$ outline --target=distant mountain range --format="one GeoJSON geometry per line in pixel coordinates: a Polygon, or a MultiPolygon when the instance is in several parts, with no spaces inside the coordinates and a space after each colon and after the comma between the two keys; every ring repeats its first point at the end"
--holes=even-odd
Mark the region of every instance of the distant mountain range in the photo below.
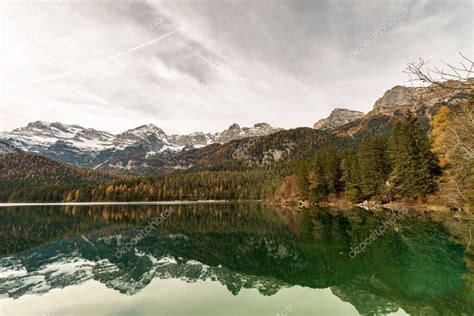
{"type": "Polygon", "coordinates": [[[103,169],[134,169],[137,165],[136,161],[143,160],[152,157],[164,160],[168,159],[178,152],[204,147],[213,144],[224,144],[233,140],[256,136],[262,136],[274,133],[282,129],[272,127],[265,123],[258,123],[251,127],[241,127],[234,123],[227,129],[219,133],[209,133],[197,132],[186,135],[168,135],[160,128],[152,124],[143,125],[116,135],[108,132],[83,127],[79,125],[69,125],[56,122],[51,123],[42,121],[30,122],[26,127],[19,128],[12,131],[0,133],[0,152],[10,152],[20,150],[39,154],[80,167],[87,167],[103,169]]]}
{"type": "Polygon", "coordinates": [[[149,175],[168,174],[175,171],[195,167],[212,170],[226,170],[244,167],[249,168],[266,165],[292,157],[304,157],[313,154],[323,143],[334,142],[342,146],[347,146],[367,135],[383,135],[388,133],[395,122],[408,112],[412,112],[429,128],[431,118],[443,104],[449,106],[467,101],[474,86],[474,80],[469,80],[466,84],[459,86],[456,82],[417,88],[396,86],[384,93],[382,97],[375,102],[373,110],[366,114],[352,110],[337,108],[326,118],[320,120],[314,124],[314,129],[304,128],[285,130],[273,127],[266,123],[258,123],[251,127],[241,127],[235,123],[222,132],[212,133],[197,132],[186,135],[168,135],[160,128],[152,124],[145,125],[116,134],[75,125],[68,125],[57,122],[52,123],[37,121],[9,132],[0,133],[0,153],[22,151],[38,154],[79,167],[86,167],[114,173],[149,175]]]}

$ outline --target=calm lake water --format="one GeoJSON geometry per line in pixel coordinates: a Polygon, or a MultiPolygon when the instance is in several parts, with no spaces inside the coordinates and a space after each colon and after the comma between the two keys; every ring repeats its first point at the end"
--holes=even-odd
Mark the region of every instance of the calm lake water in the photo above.
{"type": "Polygon", "coordinates": [[[407,315],[474,315],[474,246],[468,242],[471,223],[453,219],[441,220],[429,216],[409,215],[395,216],[389,211],[375,215],[361,209],[343,210],[325,208],[302,210],[281,210],[266,208],[259,204],[162,205],[26,206],[0,208],[0,315],[273,315],[407,315]]]}

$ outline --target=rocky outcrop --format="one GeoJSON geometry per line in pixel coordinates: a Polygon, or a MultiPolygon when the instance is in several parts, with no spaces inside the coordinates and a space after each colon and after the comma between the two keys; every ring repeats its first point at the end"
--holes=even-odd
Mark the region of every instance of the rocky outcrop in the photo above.
{"type": "Polygon", "coordinates": [[[458,81],[446,82],[441,85],[434,84],[427,87],[412,87],[396,86],[385,92],[384,95],[375,102],[373,110],[368,115],[386,114],[387,115],[393,115],[397,113],[405,113],[409,111],[415,113],[422,115],[431,116],[437,109],[440,105],[452,105],[466,101],[474,88],[474,78],[462,84],[458,81]]]}
{"type": "Polygon", "coordinates": [[[342,125],[331,130],[332,133],[339,136],[347,136],[360,139],[368,135],[387,135],[390,131],[394,123],[409,112],[420,119],[426,124],[428,124],[441,106],[446,106],[450,107],[455,105],[464,104],[469,100],[471,94],[474,90],[474,78],[464,82],[454,81],[450,81],[425,87],[412,87],[396,86],[385,92],[383,96],[376,101],[372,111],[358,120],[342,125]]]}
{"type": "Polygon", "coordinates": [[[464,82],[456,81],[448,81],[441,84],[435,84],[425,87],[409,87],[397,85],[385,92],[375,103],[372,110],[366,115],[361,112],[339,108],[334,109],[328,117],[320,120],[314,124],[313,128],[323,130],[329,130],[334,132],[338,135],[343,135],[352,136],[361,130],[369,128],[367,125],[376,125],[375,127],[380,129],[380,125],[385,123],[381,121],[393,119],[410,112],[420,117],[431,118],[441,106],[451,106],[467,102],[474,88],[474,77],[464,82]]]}
{"type": "Polygon", "coordinates": [[[250,127],[241,127],[236,123],[234,123],[221,132],[211,133],[206,133],[198,132],[186,135],[172,135],[169,137],[170,141],[176,144],[187,146],[197,147],[197,148],[209,145],[215,143],[225,144],[233,140],[257,136],[263,136],[271,134],[283,129],[280,128],[275,128],[266,123],[257,123],[250,127]]]}
{"type": "Polygon", "coordinates": [[[234,123],[226,130],[217,135],[216,136],[216,142],[223,144],[229,142],[233,140],[256,136],[263,136],[271,134],[276,132],[282,130],[281,128],[274,128],[266,123],[257,123],[250,127],[240,127],[238,124],[234,123]]]}
{"type": "Polygon", "coordinates": [[[313,125],[313,129],[327,130],[331,130],[359,119],[365,115],[363,112],[352,110],[341,108],[335,108],[328,117],[320,120],[313,125]]]}
{"type": "Polygon", "coordinates": [[[166,145],[171,145],[166,134],[162,129],[158,127],[153,124],[146,124],[148,125],[143,125],[136,128],[130,129],[122,133],[115,136],[113,143],[114,146],[122,149],[148,139],[151,137],[160,143],[166,145]]]}
{"type": "Polygon", "coordinates": [[[402,109],[413,106],[420,98],[423,93],[424,88],[405,87],[398,85],[385,92],[383,96],[377,100],[374,106],[373,112],[379,114],[391,114],[397,110],[402,109]]]}

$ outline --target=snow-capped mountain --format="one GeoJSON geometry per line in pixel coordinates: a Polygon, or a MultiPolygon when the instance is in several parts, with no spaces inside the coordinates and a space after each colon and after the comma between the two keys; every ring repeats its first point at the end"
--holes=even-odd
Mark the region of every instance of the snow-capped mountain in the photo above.
{"type": "Polygon", "coordinates": [[[184,146],[191,146],[196,148],[206,146],[212,144],[216,142],[214,134],[208,133],[206,134],[202,132],[197,132],[186,135],[182,135],[176,134],[170,135],[169,139],[172,143],[184,146]]]}
{"type": "Polygon", "coordinates": [[[165,144],[169,144],[166,134],[158,127],[152,124],[144,125],[124,132],[116,135],[111,133],[90,128],[85,128],[78,125],[69,125],[56,122],[50,123],[42,121],[37,121],[28,124],[26,127],[17,128],[10,132],[0,133],[0,139],[9,139],[21,149],[31,151],[35,151],[35,147],[43,147],[50,146],[59,141],[66,143],[80,149],[94,151],[98,151],[111,148],[119,149],[123,149],[145,139],[150,136],[154,136],[165,144]]]}
{"type": "Polygon", "coordinates": [[[216,136],[216,142],[223,144],[231,141],[236,139],[240,139],[248,137],[269,135],[283,129],[275,128],[266,123],[258,123],[251,127],[240,127],[237,123],[233,123],[227,130],[225,130],[217,135],[216,136]]]}
{"type": "Polygon", "coordinates": [[[197,132],[186,135],[173,134],[169,136],[160,128],[152,124],[143,125],[115,135],[111,133],[75,125],[69,125],[56,122],[51,123],[42,121],[37,121],[28,124],[27,126],[15,129],[9,132],[0,132],[0,152],[9,152],[20,150],[41,154],[54,159],[82,167],[90,167],[109,170],[129,170],[142,167],[149,169],[150,164],[161,166],[166,161],[178,152],[192,148],[199,148],[218,143],[223,144],[233,140],[247,137],[268,135],[280,130],[272,127],[265,123],[259,123],[251,127],[241,127],[234,123],[227,129],[219,133],[209,133],[197,132]],[[153,157],[154,161],[147,163],[147,159],[153,157]]]}
{"type": "Polygon", "coordinates": [[[50,146],[59,141],[67,143],[84,150],[101,150],[113,147],[114,135],[110,133],[89,128],[85,128],[78,125],[70,125],[62,124],[58,122],[50,123],[42,121],[37,121],[28,124],[26,127],[17,128],[10,132],[0,133],[0,139],[11,139],[12,143],[17,147],[24,150],[40,152],[39,148],[50,146]]]}
{"type": "Polygon", "coordinates": [[[178,135],[174,134],[169,137],[170,141],[175,144],[180,145],[196,147],[201,147],[216,143],[224,144],[233,140],[256,136],[262,136],[271,134],[283,129],[275,128],[266,123],[258,123],[251,127],[240,127],[236,122],[227,129],[221,132],[211,133],[196,132],[188,135],[178,135]]]}
{"type": "Polygon", "coordinates": [[[159,141],[165,145],[170,145],[168,138],[166,134],[163,130],[156,126],[151,124],[144,125],[131,129],[124,132],[115,136],[113,143],[116,148],[122,149],[137,143],[146,139],[150,136],[159,141]]]}

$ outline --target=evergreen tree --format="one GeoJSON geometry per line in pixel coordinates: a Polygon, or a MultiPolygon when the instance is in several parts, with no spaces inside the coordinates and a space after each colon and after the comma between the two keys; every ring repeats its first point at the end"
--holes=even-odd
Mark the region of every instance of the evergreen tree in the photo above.
{"type": "Polygon", "coordinates": [[[409,114],[405,120],[396,124],[391,133],[389,141],[389,153],[393,169],[390,178],[396,191],[400,196],[413,198],[424,197],[437,189],[435,179],[440,172],[439,163],[437,158],[431,150],[431,146],[428,138],[417,119],[409,114]]]}
{"type": "Polygon", "coordinates": [[[328,193],[337,193],[341,188],[341,184],[340,180],[341,176],[340,167],[340,161],[339,154],[337,148],[333,143],[322,148],[319,153],[319,160],[323,167],[323,171],[327,190],[328,193]]]}
{"type": "Polygon", "coordinates": [[[337,148],[332,144],[323,147],[317,152],[312,169],[308,174],[309,190],[309,197],[319,200],[327,198],[328,195],[332,193],[337,193],[341,188],[341,178],[340,161],[337,148]]]}
{"type": "Polygon", "coordinates": [[[305,199],[309,198],[309,194],[310,184],[308,178],[309,170],[309,166],[307,161],[299,161],[296,166],[295,169],[295,175],[296,185],[301,198],[305,199]]]}
{"type": "Polygon", "coordinates": [[[391,169],[387,151],[386,139],[384,137],[376,136],[368,136],[362,140],[359,151],[359,161],[360,179],[361,191],[364,198],[381,198],[387,180],[391,169]]]}
{"type": "Polygon", "coordinates": [[[362,197],[359,170],[358,156],[356,151],[352,150],[344,153],[344,155],[341,161],[341,171],[342,175],[341,180],[343,184],[346,197],[347,198],[353,201],[359,201],[362,197]]]}

